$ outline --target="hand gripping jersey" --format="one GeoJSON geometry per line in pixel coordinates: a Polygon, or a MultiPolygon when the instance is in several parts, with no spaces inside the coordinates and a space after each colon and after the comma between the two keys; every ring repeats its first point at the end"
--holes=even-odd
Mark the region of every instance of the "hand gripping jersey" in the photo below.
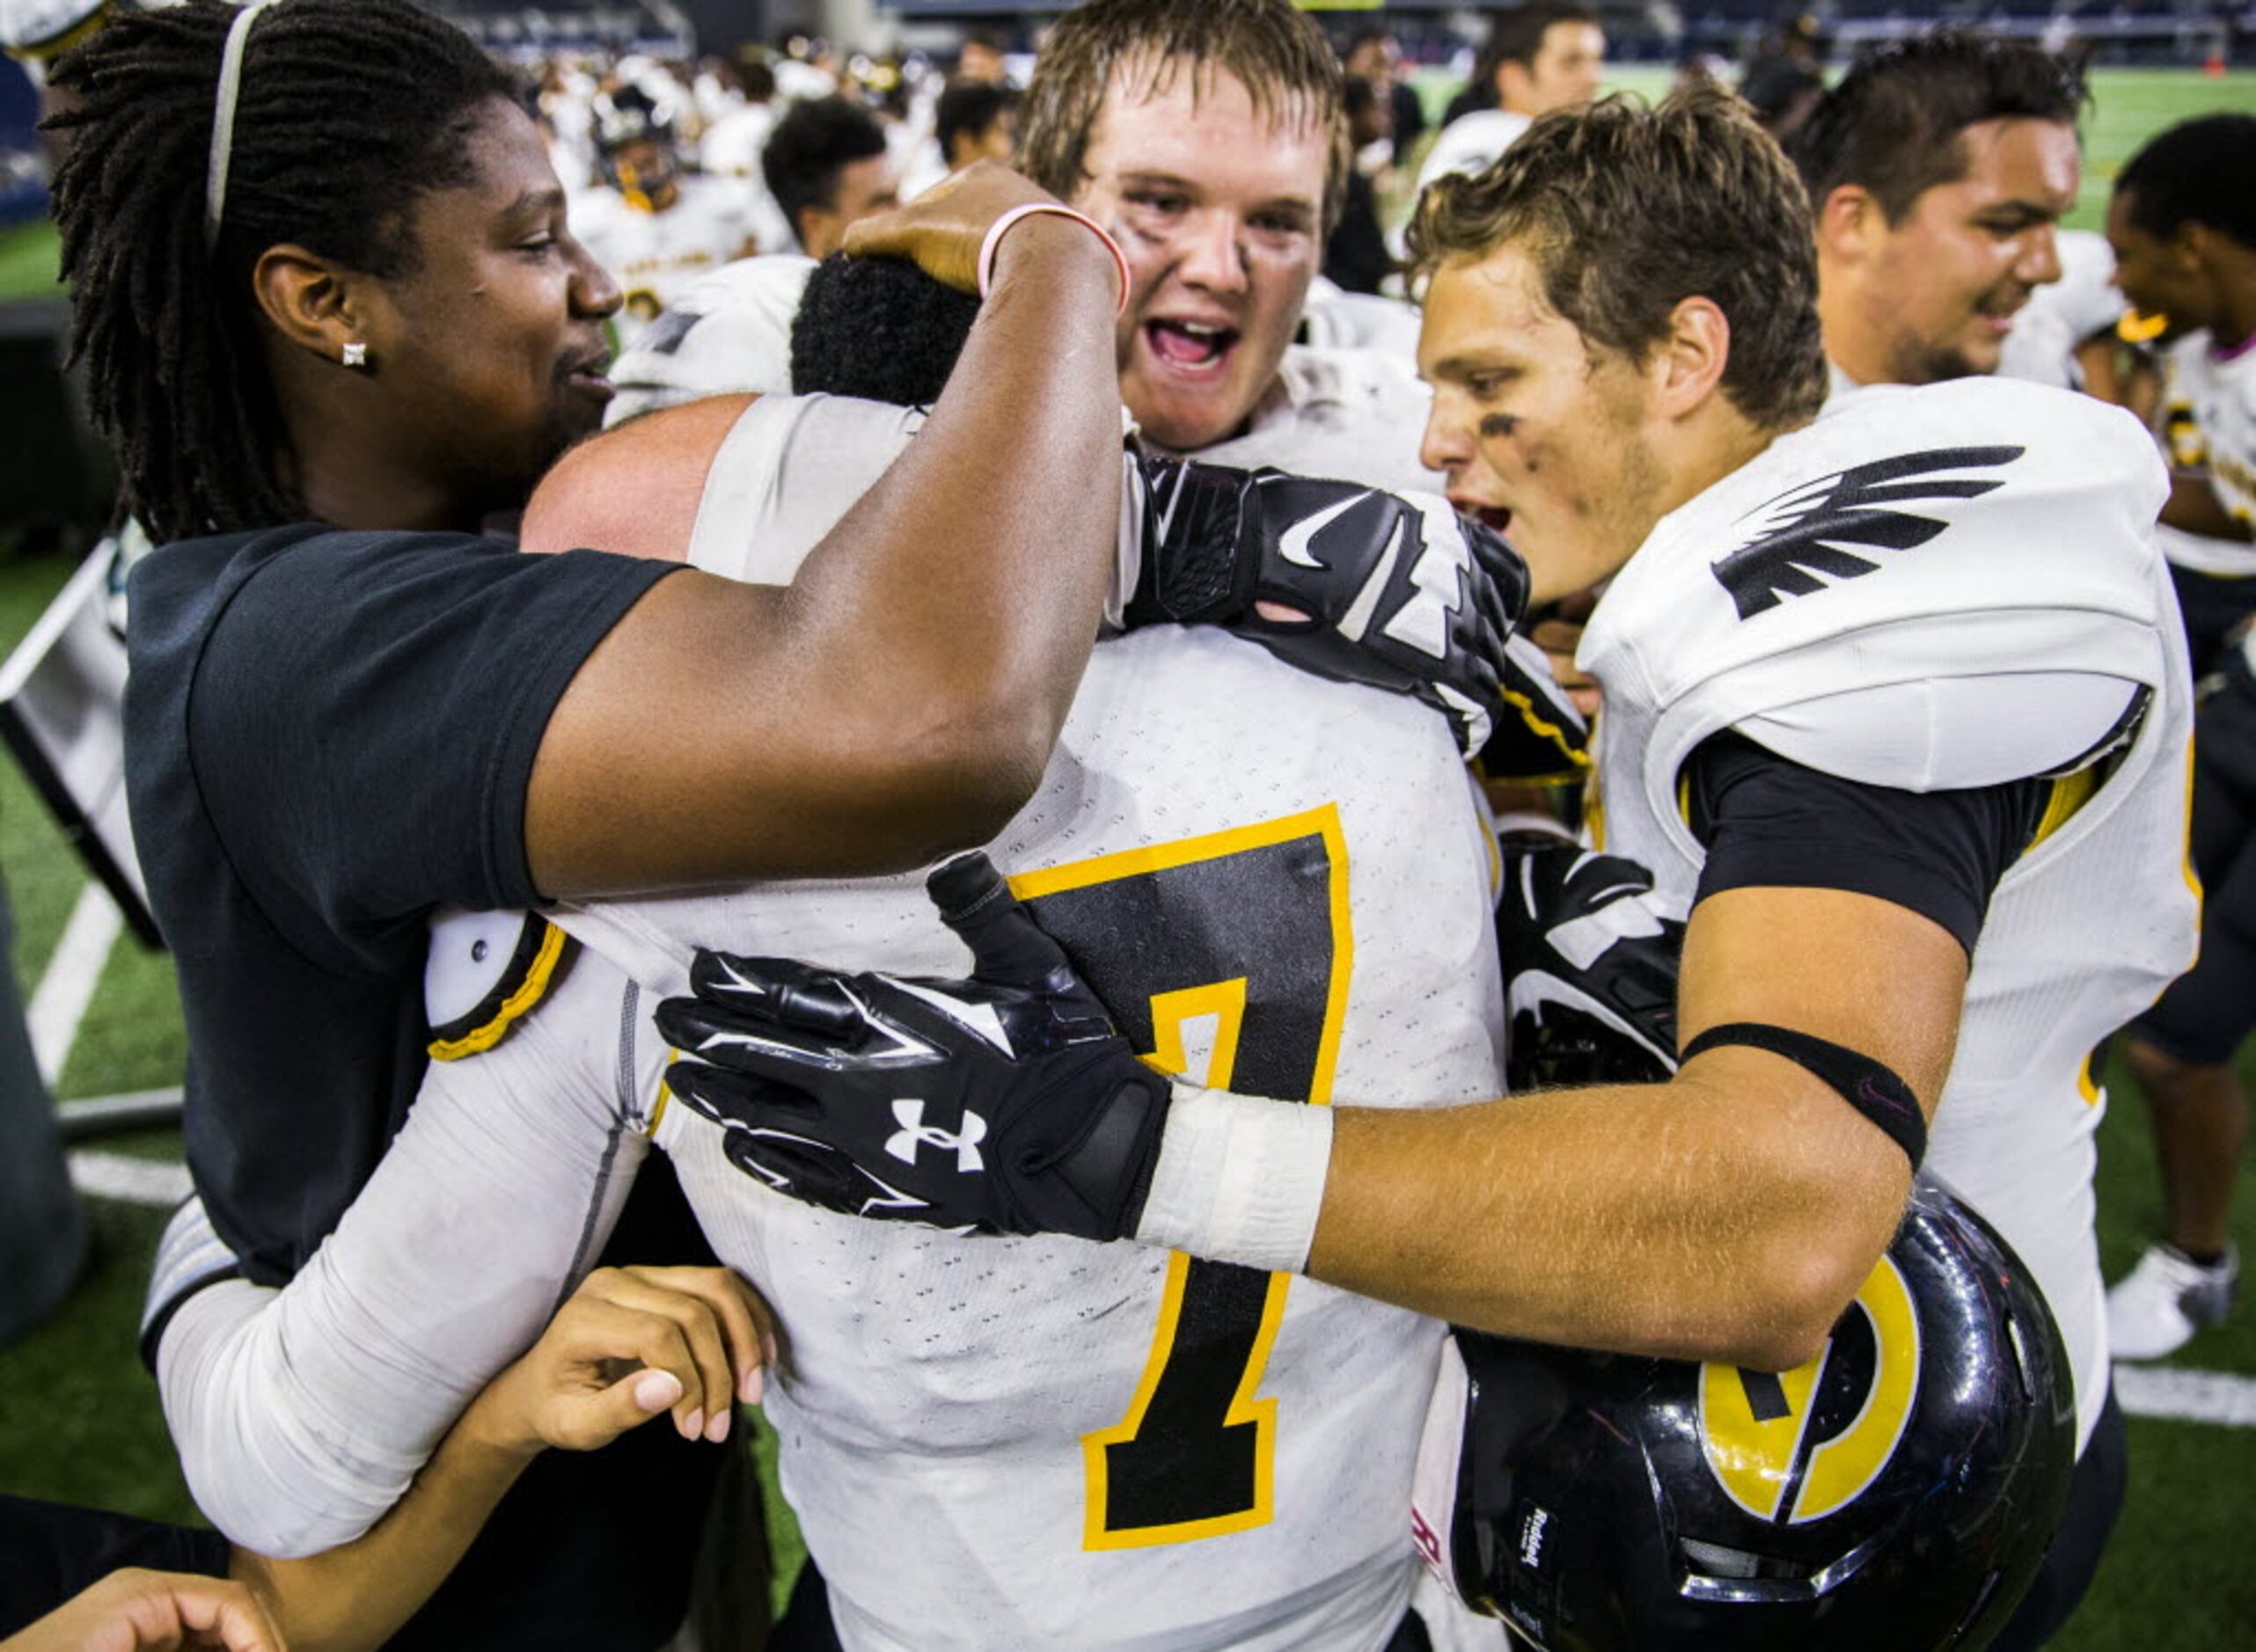
{"type": "Polygon", "coordinates": [[[1925,1164],[2003,1233],[2033,1270],[2062,1328],[2077,1378],[2081,1438],[2088,1438],[2106,1391],[2105,1323],[2093,1226],[2093,1135],[2103,1103],[2084,1067],[2096,1043],[2142,1011],[2193,958],[2198,897],[2184,866],[2191,691],[2173,598],[2149,535],[2165,484],[2148,435],[2120,410],[2044,387],[1977,378],[1922,389],[1871,388],[1845,399],[1659,523],[1600,601],[1577,656],[1606,696],[1597,761],[1603,847],[1648,866],[1674,917],[1689,912],[1703,857],[1679,806],[1679,774],[1703,740],[1732,728],[1809,768],[1917,792],[2060,775],[2038,838],[1997,886],[1973,958],[1960,1033],[1925,1164]]]}
{"type": "MultiPolygon", "coordinates": [[[[848,1648],[1380,1648],[1403,1617],[1417,1569],[1407,1528],[1410,1474],[1443,1338],[1439,1323],[1307,1281],[1064,1239],[969,1239],[833,1215],[780,1198],[729,1162],[719,1128],[662,1092],[666,1051],[648,1022],[655,994],[682,991],[697,942],[905,973],[962,974],[968,958],[911,875],[586,906],[558,914],[586,947],[552,969],[546,999],[435,973],[433,1002],[462,1058],[436,1064],[407,1124],[334,1238],[256,1325],[268,1295],[237,1283],[191,1297],[163,1342],[164,1387],[199,1496],[260,1522],[252,1535],[291,1552],[348,1539],[397,1496],[460,1405],[531,1338],[607,1231],[620,1178],[653,1139],[668,1154],[716,1250],[773,1303],[788,1357],[767,1390],[786,1484],[848,1648]],[[223,1418],[226,1448],[191,1452],[191,1413],[223,1418]]],[[[1156,1061],[1206,1080],[1315,1102],[1432,1103],[1500,1092],[1500,988],[1490,927],[1488,838],[1445,723],[1410,701],[1307,678],[1220,632],[1154,626],[1100,646],[1038,794],[989,851],[1156,1061]]],[[[768,399],[749,409],[718,457],[694,542],[703,567],[781,580],[914,432],[914,415],[834,398],[768,399]]],[[[434,946],[495,956],[509,938],[464,924],[434,946]]],[[[948,1153],[962,1145],[905,1125],[904,1151],[948,1153]]]]}
{"type": "MultiPolygon", "coordinates": [[[[1403,1614],[1413,1572],[1406,1527],[1410,1476],[1441,1333],[1432,1321],[1319,1285],[1143,1250],[1051,1239],[964,1239],[815,1211],[768,1194],[727,1160],[717,1126],[674,1105],[656,1129],[717,1251],[768,1292],[794,1352],[789,1378],[771,1390],[786,1482],[848,1646],[1378,1647],[1403,1614]]],[[[1484,1097],[1500,1089],[1498,981],[1484,925],[1488,849],[1444,726],[1411,705],[1302,678],[1220,632],[1156,626],[1100,648],[1038,795],[992,849],[998,865],[1085,967],[1138,1044],[1166,1066],[1261,1093],[1388,1104],[1484,1097]]],[[[908,877],[589,907],[560,921],[654,993],[682,991],[692,946],[717,943],[899,973],[961,973],[967,957],[908,877]]],[[[714,572],[779,581],[861,490],[853,471],[890,458],[900,415],[853,404],[768,402],[749,411],[722,458],[733,475],[772,477],[765,497],[740,513],[702,511],[695,554],[714,572]]],[[[649,1094],[664,1051],[637,1047],[649,1094]]]]}

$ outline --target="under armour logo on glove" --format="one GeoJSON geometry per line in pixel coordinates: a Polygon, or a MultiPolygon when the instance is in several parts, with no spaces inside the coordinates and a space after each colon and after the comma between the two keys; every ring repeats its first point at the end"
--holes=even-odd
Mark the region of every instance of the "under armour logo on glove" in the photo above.
{"type": "Polygon", "coordinates": [[[1138,1059],[1053,939],[1039,929],[984,856],[971,854],[939,869],[927,885],[944,919],[972,949],[975,973],[965,981],[903,979],[873,972],[847,975],[789,961],[699,952],[692,968],[692,996],[666,1000],[656,1013],[661,1034],[684,1056],[667,1071],[672,1093],[723,1129],[729,1160],[779,1193],[836,1211],[963,1231],[1114,1239],[1132,1234],[1143,1209],[1172,1092],[1167,1079],[1138,1059]]]}
{"type": "Polygon", "coordinates": [[[1125,610],[1128,623],[1220,624],[1312,675],[1412,695],[1447,714],[1466,754],[1479,751],[1507,708],[1508,641],[1529,590],[1525,566],[1499,535],[1454,511],[1438,495],[1404,494],[1266,470],[1247,472],[1187,461],[1145,457],[1139,464],[1146,495],[1143,576],[1125,610]]]}
{"type": "Polygon", "coordinates": [[[985,1168],[977,1145],[987,1134],[986,1122],[976,1113],[965,1113],[963,1129],[958,1134],[923,1124],[924,1102],[919,1099],[897,1099],[893,1103],[893,1113],[902,1128],[886,1141],[885,1151],[892,1157],[913,1166],[921,1144],[955,1152],[959,1173],[971,1173],[985,1168]]]}

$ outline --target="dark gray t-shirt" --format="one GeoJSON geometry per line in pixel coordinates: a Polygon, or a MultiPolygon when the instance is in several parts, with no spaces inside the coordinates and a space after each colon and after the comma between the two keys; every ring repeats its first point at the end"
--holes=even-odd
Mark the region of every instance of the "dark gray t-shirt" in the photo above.
{"type": "Polygon", "coordinates": [[[508,541],[463,535],[348,532],[306,525],[172,544],[142,561],[131,580],[131,669],[125,705],[129,808],[155,915],[177,961],[189,1043],[187,1155],[213,1221],[254,1282],[279,1284],[303,1264],[370,1174],[415,1093],[427,1061],[421,982],[428,914],[436,903],[508,909],[538,903],[522,840],[526,781],[550,713],[577,668],[630,605],[674,567],[583,551],[551,558],[520,555],[508,541]]]}

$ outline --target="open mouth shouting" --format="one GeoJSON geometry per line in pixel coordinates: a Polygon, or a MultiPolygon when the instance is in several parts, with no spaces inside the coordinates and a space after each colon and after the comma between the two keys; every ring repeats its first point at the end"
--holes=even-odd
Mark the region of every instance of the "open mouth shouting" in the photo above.
{"type": "Polygon", "coordinates": [[[1450,504],[1459,514],[1471,518],[1499,534],[1507,533],[1513,512],[1507,507],[1485,503],[1471,497],[1453,494],[1449,498],[1450,504]]]}
{"type": "Polygon", "coordinates": [[[1190,376],[1220,373],[1242,336],[1236,328],[1222,325],[1168,318],[1147,319],[1142,330],[1149,354],[1166,369],[1190,376]]]}

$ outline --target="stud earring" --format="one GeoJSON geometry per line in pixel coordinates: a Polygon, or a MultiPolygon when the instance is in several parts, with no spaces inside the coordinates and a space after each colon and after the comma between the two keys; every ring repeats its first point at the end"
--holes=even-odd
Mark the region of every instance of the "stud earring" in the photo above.
{"type": "Polygon", "coordinates": [[[366,368],[368,346],[363,342],[355,340],[347,342],[341,347],[341,362],[348,368],[366,368]]]}

